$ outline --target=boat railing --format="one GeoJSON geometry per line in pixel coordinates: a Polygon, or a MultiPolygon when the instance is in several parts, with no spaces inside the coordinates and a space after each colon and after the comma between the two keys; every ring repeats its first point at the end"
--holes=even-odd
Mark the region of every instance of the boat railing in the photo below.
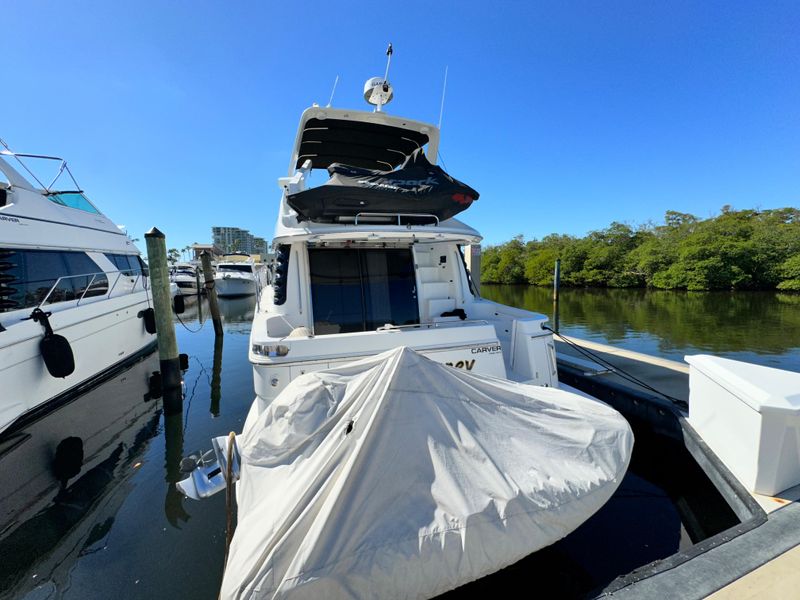
{"type": "Polygon", "coordinates": [[[428,219],[432,219],[434,225],[439,226],[439,218],[435,215],[427,213],[384,213],[360,212],[355,215],[354,225],[359,225],[359,218],[396,218],[398,226],[407,225],[411,225],[408,223],[402,223],[402,218],[411,218],[418,219],[423,218],[428,219]]]}
{"type": "Polygon", "coordinates": [[[481,319],[465,319],[467,320],[447,321],[437,321],[429,323],[424,323],[404,325],[399,325],[386,324],[376,329],[376,331],[395,331],[419,329],[426,329],[449,328],[467,325],[489,325],[489,321],[481,319]]]}
{"type": "Polygon", "coordinates": [[[127,271],[103,271],[92,273],[60,276],[49,289],[36,308],[41,308],[48,303],[51,297],[63,282],[80,278],[91,278],[83,289],[79,298],[70,298],[70,300],[77,300],[76,306],[80,305],[90,291],[102,289],[104,282],[108,291],[98,294],[90,294],[87,298],[94,298],[103,297],[107,299],[111,297],[118,284],[121,280],[129,279],[132,284],[129,289],[125,289],[119,296],[134,293],[140,280],[142,281],[142,289],[148,289],[148,279],[141,273],[127,271]],[[116,274],[113,284],[109,286],[109,279],[116,274]]]}

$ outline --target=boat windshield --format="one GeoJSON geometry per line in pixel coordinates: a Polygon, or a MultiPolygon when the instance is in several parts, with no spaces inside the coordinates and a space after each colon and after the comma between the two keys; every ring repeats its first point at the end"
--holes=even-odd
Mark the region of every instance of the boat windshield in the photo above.
{"type": "Polygon", "coordinates": [[[234,271],[239,272],[252,273],[252,266],[248,264],[225,264],[217,266],[217,271],[234,271]]]}
{"type": "Polygon", "coordinates": [[[88,199],[81,192],[75,191],[73,192],[54,192],[47,195],[48,199],[56,204],[96,214],[100,214],[96,207],[94,207],[88,199]]]}

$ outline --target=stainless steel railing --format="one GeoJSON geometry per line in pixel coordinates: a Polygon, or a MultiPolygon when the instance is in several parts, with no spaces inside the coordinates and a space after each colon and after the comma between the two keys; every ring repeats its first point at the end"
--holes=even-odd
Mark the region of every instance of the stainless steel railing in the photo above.
{"type": "MultiPolygon", "coordinates": [[[[104,279],[107,287],[107,292],[103,292],[99,294],[91,294],[88,298],[96,298],[102,296],[107,299],[112,297],[112,295],[121,280],[130,279],[131,285],[129,289],[125,289],[116,296],[122,296],[144,290],[148,290],[148,277],[143,274],[129,271],[100,271],[102,272],[71,275],[59,277],[51,287],[37,306],[39,308],[47,304],[50,298],[59,287],[62,282],[83,278],[91,277],[78,298],[71,298],[65,301],[72,301],[77,300],[77,306],[87,297],[87,293],[91,291],[96,281],[99,285],[104,279]],[[113,284],[110,284],[110,278],[116,273],[113,284]],[[137,285],[141,279],[142,285],[137,291],[137,285]]],[[[102,289],[100,285],[94,288],[97,290],[102,289]]]]}

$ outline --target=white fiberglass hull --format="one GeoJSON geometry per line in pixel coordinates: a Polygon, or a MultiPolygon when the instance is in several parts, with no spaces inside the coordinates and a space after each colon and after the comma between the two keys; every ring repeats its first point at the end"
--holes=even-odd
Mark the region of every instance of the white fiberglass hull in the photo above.
{"type": "Polygon", "coordinates": [[[198,289],[196,281],[192,281],[179,279],[175,279],[174,282],[177,286],[181,293],[185,295],[195,295],[198,293],[198,289]]]}
{"type": "Polygon", "coordinates": [[[256,285],[255,280],[251,277],[243,277],[227,275],[215,277],[215,285],[218,296],[227,297],[255,295],[256,291],[256,285]]]}
{"type": "Polygon", "coordinates": [[[0,385],[2,392],[0,399],[0,433],[20,417],[43,406],[73,388],[86,382],[156,342],[156,336],[145,331],[144,320],[138,316],[141,311],[149,307],[146,292],[142,291],[53,312],[49,320],[55,333],[66,338],[72,348],[75,364],[75,372],[64,378],[52,377],[48,372],[40,351],[40,342],[44,334],[43,326],[33,320],[21,321],[0,334],[0,385]]]}

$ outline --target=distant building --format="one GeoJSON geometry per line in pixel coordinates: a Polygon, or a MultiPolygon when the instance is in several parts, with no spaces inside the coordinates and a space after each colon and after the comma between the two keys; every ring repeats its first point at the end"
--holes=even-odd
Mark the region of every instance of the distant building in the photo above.
{"type": "Polygon", "coordinates": [[[264,238],[254,236],[247,230],[234,227],[212,227],[212,231],[213,245],[224,252],[232,252],[239,251],[259,255],[264,259],[267,254],[268,244],[264,238]]]}
{"type": "Polygon", "coordinates": [[[266,258],[268,251],[267,241],[261,237],[253,237],[253,249],[252,253],[261,255],[262,259],[266,258]]]}

